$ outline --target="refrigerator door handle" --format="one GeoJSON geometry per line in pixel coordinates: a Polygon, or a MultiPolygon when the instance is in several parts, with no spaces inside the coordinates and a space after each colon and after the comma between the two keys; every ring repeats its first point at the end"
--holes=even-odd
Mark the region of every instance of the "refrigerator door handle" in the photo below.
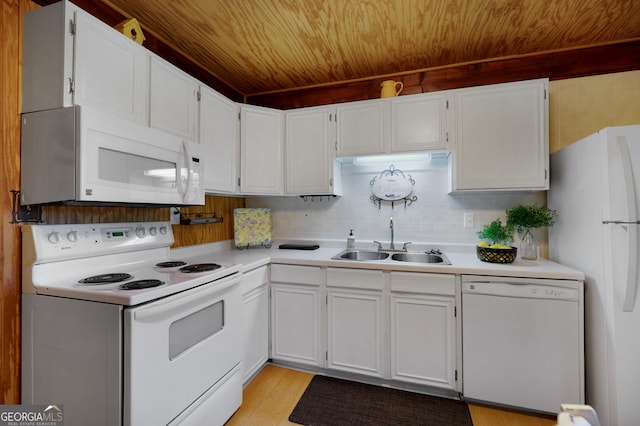
{"type": "Polygon", "coordinates": [[[623,281],[625,286],[624,291],[622,305],[622,310],[628,312],[633,312],[636,297],[637,283],[637,267],[634,261],[637,257],[637,230],[635,225],[619,225],[625,228],[627,236],[627,262],[626,279],[623,281]]]}
{"type": "MultiPolygon", "coordinates": [[[[637,259],[638,243],[637,232],[634,226],[629,226],[626,224],[620,224],[626,229],[627,237],[627,263],[626,278],[624,282],[625,287],[622,304],[623,311],[629,312],[633,311],[636,296],[637,282],[637,270],[635,262],[633,260],[637,259]]],[[[623,136],[617,136],[616,143],[618,149],[623,181],[624,190],[627,207],[627,218],[632,219],[637,218],[634,182],[632,172],[631,160],[626,138],[623,136]]]]}
{"type": "Polygon", "coordinates": [[[619,157],[622,174],[622,182],[624,189],[627,213],[626,216],[628,220],[637,218],[635,194],[635,188],[632,170],[632,163],[626,139],[623,135],[616,137],[616,144],[618,148],[619,157]]]}

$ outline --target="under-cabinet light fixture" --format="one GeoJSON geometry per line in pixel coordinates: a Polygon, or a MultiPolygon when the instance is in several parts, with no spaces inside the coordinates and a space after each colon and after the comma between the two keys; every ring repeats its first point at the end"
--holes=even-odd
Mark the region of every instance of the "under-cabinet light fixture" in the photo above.
{"type": "Polygon", "coordinates": [[[370,156],[354,157],[352,160],[354,165],[359,166],[378,164],[391,164],[410,161],[415,162],[429,162],[431,159],[431,153],[427,152],[427,153],[421,152],[423,153],[412,153],[398,154],[380,155],[370,156]]]}

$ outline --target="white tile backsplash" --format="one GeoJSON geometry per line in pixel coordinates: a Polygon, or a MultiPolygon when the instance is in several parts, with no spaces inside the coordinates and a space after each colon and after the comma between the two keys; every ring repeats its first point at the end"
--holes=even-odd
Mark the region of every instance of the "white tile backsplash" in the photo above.
{"type": "Polygon", "coordinates": [[[371,200],[371,180],[390,166],[386,165],[361,167],[348,163],[343,164],[343,197],[307,197],[306,201],[299,197],[247,197],[246,207],[263,207],[272,209],[275,239],[346,239],[351,228],[357,240],[378,240],[388,244],[390,237],[389,220],[393,215],[395,243],[400,244],[406,241],[426,243],[474,243],[478,241],[477,232],[485,225],[499,217],[505,222],[505,210],[519,204],[532,204],[545,205],[547,192],[495,192],[464,194],[447,194],[448,172],[446,159],[437,158],[421,165],[411,164],[394,164],[395,168],[410,174],[415,181],[413,194],[419,198],[414,203],[405,207],[403,202],[396,202],[393,209],[390,202],[383,202],[380,210],[371,200]],[[464,228],[464,213],[472,213],[474,218],[474,228],[464,228]]]}

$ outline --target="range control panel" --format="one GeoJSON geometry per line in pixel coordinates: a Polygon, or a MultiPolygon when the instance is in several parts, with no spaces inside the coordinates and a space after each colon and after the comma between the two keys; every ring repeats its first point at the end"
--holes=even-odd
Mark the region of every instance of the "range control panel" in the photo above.
{"type": "Polygon", "coordinates": [[[136,222],[130,223],[74,224],[39,225],[23,226],[23,232],[25,236],[31,239],[35,250],[37,263],[86,257],[91,256],[142,250],[163,247],[170,247],[174,241],[171,225],[167,222],[136,222]]]}

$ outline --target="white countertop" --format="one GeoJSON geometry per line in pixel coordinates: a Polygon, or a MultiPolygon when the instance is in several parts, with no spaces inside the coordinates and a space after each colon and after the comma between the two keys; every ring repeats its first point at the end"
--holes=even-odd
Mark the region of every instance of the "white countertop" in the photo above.
{"type": "MultiPolygon", "coordinates": [[[[278,245],[283,242],[275,242],[272,248],[252,248],[237,250],[231,241],[178,248],[171,251],[172,258],[188,257],[211,252],[213,262],[242,264],[244,272],[269,263],[385,270],[477,275],[576,280],[584,280],[584,273],[545,259],[529,261],[519,259],[509,264],[498,264],[479,261],[474,252],[476,246],[470,245],[460,246],[456,245],[439,247],[450,261],[452,265],[431,264],[404,262],[389,260],[373,261],[334,260],[330,258],[344,250],[344,244],[338,245],[331,241],[316,243],[320,244],[320,248],[315,250],[301,250],[279,249],[278,245]]],[[[426,250],[424,246],[416,245],[409,248],[409,252],[418,252],[426,250]]],[[[367,246],[358,249],[372,249],[367,246]]]]}

